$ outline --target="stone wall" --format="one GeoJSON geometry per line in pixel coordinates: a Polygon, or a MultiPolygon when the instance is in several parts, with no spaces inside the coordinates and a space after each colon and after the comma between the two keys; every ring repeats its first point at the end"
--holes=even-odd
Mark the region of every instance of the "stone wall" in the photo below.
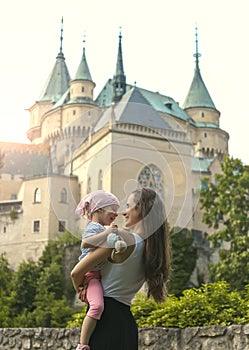
{"type": "MultiPolygon", "coordinates": [[[[175,328],[145,328],[139,329],[139,350],[249,350],[249,325],[241,326],[233,325],[228,327],[215,326],[187,328],[183,329],[175,328]]],[[[5,328],[0,328],[0,350],[75,350],[80,334],[80,328],[65,329],[61,328],[27,328],[23,329],[5,328]]]]}

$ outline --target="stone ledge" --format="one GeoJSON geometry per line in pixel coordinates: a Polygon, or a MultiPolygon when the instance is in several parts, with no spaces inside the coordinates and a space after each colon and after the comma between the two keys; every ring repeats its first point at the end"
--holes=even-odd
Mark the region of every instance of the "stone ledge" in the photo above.
{"type": "MultiPolygon", "coordinates": [[[[229,350],[249,350],[249,325],[239,326],[241,325],[232,325],[230,326],[219,326],[197,327],[181,329],[177,328],[150,327],[139,329],[139,350],[229,350]]],[[[0,328],[0,350],[75,350],[80,336],[80,328],[69,328],[71,329],[58,328],[0,328]]]]}

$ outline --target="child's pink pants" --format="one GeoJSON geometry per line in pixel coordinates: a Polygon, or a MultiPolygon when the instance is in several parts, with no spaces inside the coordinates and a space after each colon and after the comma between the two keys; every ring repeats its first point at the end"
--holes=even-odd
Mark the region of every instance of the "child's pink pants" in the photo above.
{"type": "Polygon", "coordinates": [[[88,285],[87,287],[86,296],[87,301],[89,305],[89,309],[87,313],[87,316],[91,317],[98,320],[100,319],[104,309],[103,290],[102,285],[100,279],[100,271],[98,270],[93,270],[95,271],[90,271],[86,273],[84,280],[88,285]]]}

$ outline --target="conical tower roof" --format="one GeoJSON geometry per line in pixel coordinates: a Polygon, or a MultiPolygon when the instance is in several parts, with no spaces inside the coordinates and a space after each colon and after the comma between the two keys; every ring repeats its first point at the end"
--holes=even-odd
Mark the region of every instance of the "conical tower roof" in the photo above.
{"type": "MultiPolygon", "coordinates": [[[[92,79],[89,68],[87,63],[85,51],[85,46],[84,44],[83,50],[83,52],[81,60],[74,78],[76,80],[87,80],[92,81],[92,79]]],[[[85,45],[85,39],[83,42],[84,42],[85,45]]]]}
{"type": "Polygon", "coordinates": [[[189,90],[186,98],[184,102],[183,107],[185,109],[199,107],[197,108],[203,107],[207,108],[216,109],[215,105],[206,87],[201,75],[199,65],[199,57],[201,56],[199,52],[198,51],[198,47],[197,32],[196,35],[196,52],[193,57],[196,57],[196,64],[194,76],[189,90]]]}
{"type": "Polygon", "coordinates": [[[63,32],[63,20],[62,18],[61,25],[60,50],[56,58],[55,64],[47,80],[38,100],[38,101],[47,100],[52,100],[53,102],[57,102],[69,87],[69,83],[71,79],[67,66],[65,62],[65,58],[62,50],[63,32]]]}

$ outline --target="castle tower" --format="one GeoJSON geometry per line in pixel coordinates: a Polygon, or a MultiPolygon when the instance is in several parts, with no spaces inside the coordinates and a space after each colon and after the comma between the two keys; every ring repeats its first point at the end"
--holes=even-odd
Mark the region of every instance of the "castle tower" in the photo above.
{"type": "Polygon", "coordinates": [[[65,60],[62,48],[63,38],[63,17],[61,23],[60,49],[56,59],[56,61],[52,70],[37,101],[35,103],[29,110],[30,114],[30,126],[27,132],[27,136],[29,140],[33,143],[41,143],[41,120],[44,114],[52,108],[53,106],[69,88],[69,83],[71,79],[65,60]]]}
{"type": "Polygon", "coordinates": [[[199,65],[199,58],[201,55],[198,50],[198,38],[197,27],[196,30],[196,51],[194,55],[195,59],[195,70],[193,79],[186,98],[183,105],[183,109],[194,122],[196,129],[196,136],[194,142],[196,144],[195,155],[202,158],[213,158],[214,156],[218,156],[222,157],[222,155],[228,153],[228,134],[219,128],[219,123],[220,113],[216,108],[214,103],[202,78],[199,65]]]}
{"type": "Polygon", "coordinates": [[[122,97],[125,94],[126,90],[126,77],[124,73],[123,63],[122,48],[122,38],[121,31],[119,35],[119,40],[118,53],[116,67],[116,72],[113,78],[113,102],[117,103],[122,97]]]}

